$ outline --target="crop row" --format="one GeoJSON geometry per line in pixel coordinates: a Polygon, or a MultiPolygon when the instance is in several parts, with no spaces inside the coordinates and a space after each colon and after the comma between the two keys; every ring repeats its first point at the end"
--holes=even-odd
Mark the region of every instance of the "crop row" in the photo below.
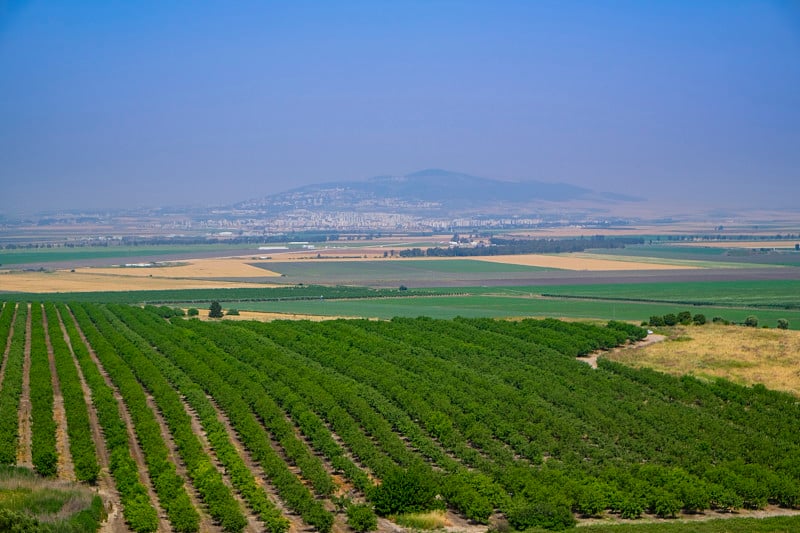
{"type": "MultiPolygon", "coordinates": [[[[289,524],[264,491],[257,483],[252,472],[239,455],[229,438],[225,426],[217,419],[217,411],[201,387],[196,384],[177,366],[168,359],[162,356],[141,337],[117,321],[116,325],[123,334],[138,346],[141,351],[163,374],[185,399],[191,408],[197,413],[207,437],[218,458],[230,476],[233,485],[240,493],[254,512],[258,515],[269,531],[273,533],[281,533],[287,529],[289,524]]],[[[128,321],[133,320],[124,308],[119,308],[119,316],[128,321]]],[[[177,349],[161,342],[160,351],[174,351],[177,349]]]]}
{"type": "Polygon", "coordinates": [[[60,318],[53,303],[46,303],[45,308],[49,338],[53,351],[53,356],[63,398],[71,453],[77,480],[94,484],[99,476],[99,468],[96,449],[92,437],[87,407],[87,403],[83,393],[78,373],[69,348],[60,325],[60,318]]]}
{"type": "MultiPolygon", "coordinates": [[[[265,417],[253,413],[265,412],[268,407],[265,396],[252,389],[249,376],[226,364],[222,357],[205,357],[205,347],[200,343],[195,344],[191,354],[170,348],[172,343],[164,339],[159,339],[158,347],[164,354],[213,398],[225,413],[251,455],[261,466],[285,503],[307,522],[321,531],[330,531],[334,518],[309,491],[289,468],[286,462],[273,448],[269,434],[261,424],[265,417]]],[[[155,332],[153,327],[145,326],[143,332],[155,332]]]]}
{"type": "MultiPolygon", "coordinates": [[[[11,465],[15,464],[17,459],[17,449],[19,438],[19,432],[18,411],[22,389],[24,354],[28,308],[27,304],[19,304],[16,309],[16,317],[13,324],[13,334],[4,365],[5,372],[0,391],[0,464],[11,465]]],[[[3,313],[4,320],[12,315],[14,306],[6,303],[3,313]]]]}
{"type": "Polygon", "coordinates": [[[190,501],[183,479],[177,474],[175,465],[171,458],[156,417],[148,405],[145,393],[132,371],[117,352],[114,344],[105,339],[84,308],[75,307],[74,311],[81,328],[91,344],[100,362],[121,395],[131,416],[138,441],[144,454],[150,477],[159,499],[160,504],[164,508],[175,531],[197,531],[199,526],[199,514],[190,501]]]}
{"type": "Polygon", "coordinates": [[[57,473],[58,459],[55,434],[56,426],[53,414],[54,396],[44,329],[42,308],[40,304],[34,303],[31,308],[31,345],[29,378],[30,382],[31,422],[31,448],[33,465],[39,474],[48,477],[53,477],[57,473]]]}
{"type": "MultiPolygon", "coordinates": [[[[120,413],[120,407],[115,398],[114,391],[106,382],[93,360],[77,329],[72,313],[62,304],[57,307],[64,320],[64,324],[71,341],[72,348],[86,382],[91,391],[91,398],[101,426],[109,456],[109,468],[120,496],[123,509],[123,515],[129,527],[137,533],[153,532],[157,530],[159,523],[157,510],[151,503],[147,489],[141,482],[136,464],[131,451],[126,425],[120,413]]],[[[80,309],[76,309],[76,315],[80,313],[80,309]]]]}

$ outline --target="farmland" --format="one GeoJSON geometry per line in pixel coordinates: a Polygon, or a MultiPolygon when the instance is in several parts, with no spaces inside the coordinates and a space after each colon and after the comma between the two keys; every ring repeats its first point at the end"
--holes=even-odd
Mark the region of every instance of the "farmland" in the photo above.
{"type": "Polygon", "coordinates": [[[9,301],[0,314],[0,337],[6,338],[0,406],[0,450],[3,464],[26,464],[19,451],[33,438],[32,467],[43,476],[104,486],[123,510],[116,527],[137,531],[298,531],[309,526],[319,531],[375,528],[375,514],[400,521],[404,513],[445,507],[452,516],[482,524],[508,523],[513,528],[570,526],[584,517],[605,516],[608,521],[641,516],[667,517],[700,512],[713,516],[721,511],[796,507],[800,502],[800,442],[796,430],[800,415],[795,397],[758,387],[748,388],[725,381],[701,381],[634,369],[602,359],[595,370],[575,358],[642,338],[644,330],[615,322],[603,327],[552,320],[426,319],[242,322],[202,322],[117,304],[19,304],[9,301]],[[32,427],[11,415],[30,403],[32,427]],[[65,416],[46,416],[61,409],[65,416]]]}

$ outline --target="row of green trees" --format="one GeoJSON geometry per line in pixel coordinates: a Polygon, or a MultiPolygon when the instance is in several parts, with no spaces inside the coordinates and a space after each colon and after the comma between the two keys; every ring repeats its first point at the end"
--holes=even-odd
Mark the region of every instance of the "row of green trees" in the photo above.
{"type": "Polygon", "coordinates": [[[157,531],[159,524],[157,508],[150,499],[147,489],[140,480],[138,468],[132,454],[131,445],[128,439],[128,432],[113,390],[106,382],[94,362],[78,330],[72,312],[60,303],[57,309],[61,316],[82,375],[91,392],[91,400],[101,426],[109,458],[109,469],[119,493],[125,520],[129,527],[137,533],[147,533],[157,531]]]}
{"type": "Polygon", "coordinates": [[[69,439],[70,452],[74,466],[76,478],[80,481],[95,484],[99,475],[99,468],[96,449],[92,436],[87,406],[87,400],[84,396],[76,366],[70,348],[66,340],[60,323],[61,319],[53,303],[46,303],[45,308],[45,313],[49,338],[53,351],[55,366],[63,399],[69,439]]]}
{"type": "Polygon", "coordinates": [[[130,338],[124,334],[126,330],[120,321],[105,308],[94,307],[87,309],[95,326],[107,341],[114,346],[116,352],[140,383],[151,395],[169,429],[179,455],[185,464],[187,473],[206,506],[210,516],[222,527],[223,531],[236,532],[242,531],[248,523],[229,487],[223,481],[221,473],[216,469],[194,430],[190,416],[186,411],[182,400],[158,367],[144,355],[143,350],[148,347],[137,342],[137,338],[130,338]]]}
{"type": "Polygon", "coordinates": [[[24,354],[28,308],[28,304],[21,304],[16,306],[12,303],[6,303],[0,318],[0,331],[8,331],[12,328],[11,323],[13,317],[13,332],[5,359],[4,367],[5,371],[0,392],[0,464],[9,465],[16,465],[19,436],[19,424],[18,411],[22,389],[24,354]]]}
{"type": "MultiPolygon", "coordinates": [[[[155,340],[161,352],[199,385],[212,395],[219,406],[226,415],[253,459],[261,466],[285,503],[307,522],[325,533],[332,527],[333,517],[314,497],[271,446],[270,435],[266,432],[247,401],[242,397],[240,387],[249,382],[249,376],[237,376],[234,369],[228,366],[221,357],[209,356],[204,342],[190,342],[191,353],[176,349],[181,336],[173,329],[171,338],[162,337],[153,322],[144,325],[131,322],[137,332],[143,335],[151,342],[155,340]],[[232,378],[237,385],[231,383],[232,378]]],[[[280,524],[276,523],[272,526],[279,530],[280,524]]],[[[159,325],[170,325],[161,320],[159,325]]]]}
{"type": "MultiPolygon", "coordinates": [[[[135,376],[115,350],[115,345],[105,339],[88,313],[86,308],[76,306],[72,308],[83,332],[90,343],[100,363],[119,392],[131,418],[138,442],[143,453],[151,481],[159,500],[161,507],[165,510],[174,530],[182,532],[198,531],[199,521],[199,514],[190,501],[183,479],[177,474],[175,464],[170,458],[169,451],[162,436],[160,427],[149,405],[144,391],[135,376]]],[[[96,311],[92,306],[87,306],[89,310],[96,311]]]]}
{"type": "Polygon", "coordinates": [[[53,415],[54,395],[44,328],[42,306],[38,303],[33,303],[31,307],[31,329],[29,385],[31,409],[31,447],[32,461],[35,469],[41,476],[52,477],[56,475],[58,464],[58,455],[56,449],[56,426],[53,415]]]}

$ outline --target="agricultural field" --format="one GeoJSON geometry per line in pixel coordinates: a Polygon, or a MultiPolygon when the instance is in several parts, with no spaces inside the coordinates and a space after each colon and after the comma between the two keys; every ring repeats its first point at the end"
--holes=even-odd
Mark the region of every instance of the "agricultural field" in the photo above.
{"type": "Polygon", "coordinates": [[[710,319],[719,316],[731,322],[742,322],[750,315],[757,315],[762,325],[774,327],[779,319],[787,319],[792,329],[800,328],[800,309],[757,309],[735,306],[691,305],[663,302],[584,298],[544,297],[538,293],[553,289],[540,287],[535,290],[496,288],[479,291],[474,288],[463,288],[463,294],[453,295],[438,295],[373,299],[242,302],[228,302],[225,306],[244,310],[307,315],[365,317],[387,319],[397,316],[409,317],[428,316],[433,318],[478,317],[518,318],[523,317],[551,317],[575,319],[614,319],[638,322],[646,321],[650,316],[681,312],[689,308],[693,314],[703,313],[710,319]]]}
{"type": "MultiPolygon", "coordinates": [[[[544,527],[548,529],[639,520],[685,519],[796,514],[800,501],[800,411],[795,396],[720,380],[678,378],[601,359],[596,370],[579,359],[643,339],[645,330],[618,321],[602,325],[544,320],[499,321],[486,318],[252,322],[189,320],[164,308],[112,304],[8,303],[0,311],[0,337],[6,340],[0,379],[0,464],[27,466],[45,478],[69,480],[97,488],[119,513],[108,518],[111,531],[332,531],[388,529],[437,517],[472,529],[544,527]]],[[[773,523],[800,527],[800,518],[791,516],[773,523]]]]}

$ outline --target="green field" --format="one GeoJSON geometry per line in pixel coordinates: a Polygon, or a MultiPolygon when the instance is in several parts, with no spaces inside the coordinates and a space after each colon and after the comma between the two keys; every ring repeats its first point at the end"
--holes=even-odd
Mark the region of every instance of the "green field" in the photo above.
{"type": "Polygon", "coordinates": [[[561,296],[572,296],[605,299],[618,299],[698,304],[705,305],[781,307],[800,308],[800,280],[764,280],[760,281],[726,281],[671,283],[636,283],[620,285],[574,285],[544,288],[530,288],[536,292],[561,296]]]}
{"type": "MultiPolygon", "coordinates": [[[[800,253],[794,251],[768,252],[754,251],[750,249],[731,249],[706,247],[699,243],[697,246],[653,245],[635,245],[619,249],[603,250],[602,253],[612,256],[638,258],[655,258],[667,260],[677,260],[714,262],[723,265],[727,264],[770,265],[800,266],[800,253]]],[[[791,245],[787,242],[787,247],[791,245]]]]}
{"type": "Polygon", "coordinates": [[[338,261],[321,259],[317,261],[293,262],[267,262],[254,265],[282,274],[287,281],[310,283],[381,283],[388,286],[417,281],[439,281],[443,283],[452,280],[457,280],[466,282],[493,279],[525,278],[528,274],[552,269],[519,265],[502,264],[470,259],[449,259],[423,260],[405,259],[373,261],[338,261]]]}
{"type": "Polygon", "coordinates": [[[402,297],[377,299],[258,302],[231,302],[225,306],[245,310],[333,316],[370,317],[388,319],[397,316],[409,317],[426,316],[435,318],[472,317],[559,317],[581,319],[611,319],[637,321],[647,320],[651,316],[690,310],[692,314],[703,313],[710,319],[718,315],[730,321],[741,322],[749,315],[757,315],[760,323],[774,327],[779,318],[788,319],[792,329],[800,329],[800,310],[784,310],[707,306],[692,306],[664,303],[631,302],[552,298],[506,294],[496,294],[446,296],[402,297]]]}

